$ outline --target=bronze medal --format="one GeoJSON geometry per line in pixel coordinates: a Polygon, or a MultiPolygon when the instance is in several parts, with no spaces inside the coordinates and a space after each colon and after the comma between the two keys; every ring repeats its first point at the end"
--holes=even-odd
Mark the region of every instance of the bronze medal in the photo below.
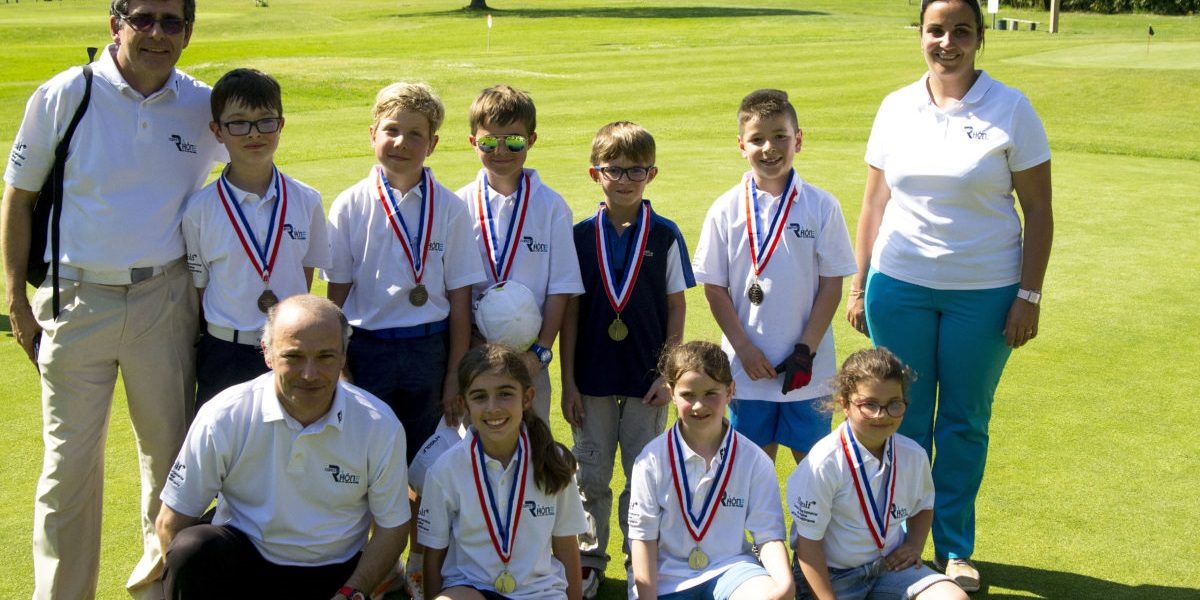
{"type": "Polygon", "coordinates": [[[691,569],[698,571],[705,569],[709,563],[709,557],[703,552],[699,546],[696,546],[691,552],[688,557],[688,564],[691,569]]]}
{"type": "Polygon", "coordinates": [[[504,570],[494,581],[495,590],[500,594],[505,595],[509,594],[515,591],[517,583],[514,577],[510,574],[508,570],[504,570]]]}
{"type": "Polygon", "coordinates": [[[763,290],[759,283],[756,281],[748,288],[747,296],[750,302],[754,305],[760,305],[763,303],[765,295],[763,290]]]}
{"type": "Polygon", "coordinates": [[[607,330],[609,337],[614,341],[620,342],[628,336],[629,332],[628,328],[618,316],[609,326],[607,330]]]}
{"type": "Polygon", "coordinates": [[[429,300],[429,295],[426,287],[422,284],[417,284],[409,293],[409,300],[412,305],[418,307],[423,306],[429,300]]]}
{"type": "Polygon", "coordinates": [[[262,313],[267,313],[271,307],[279,303],[279,298],[270,289],[266,289],[257,299],[257,306],[262,313]]]}

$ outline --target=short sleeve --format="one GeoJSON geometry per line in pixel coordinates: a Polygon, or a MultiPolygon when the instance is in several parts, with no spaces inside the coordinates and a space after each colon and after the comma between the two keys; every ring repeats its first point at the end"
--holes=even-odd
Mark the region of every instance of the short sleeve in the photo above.
{"type": "Polygon", "coordinates": [[[329,232],[319,192],[313,191],[313,203],[310,216],[308,245],[306,254],[303,260],[303,267],[326,269],[332,266],[331,250],[329,232]]]}
{"type": "Polygon", "coordinates": [[[200,211],[197,203],[201,201],[203,194],[203,190],[191,195],[187,201],[187,208],[182,220],[181,227],[186,249],[186,262],[196,288],[206,288],[209,280],[209,273],[203,247],[199,221],[200,217],[200,211]]]}
{"type": "Polygon", "coordinates": [[[628,513],[628,535],[630,539],[650,541],[658,539],[662,509],[656,499],[658,495],[657,486],[658,470],[657,461],[653,455],[644,451],[634,464],[630,479],[630,497],[628,513]]]}
{"type": "Polygon", "coordinates": [[[180,452],[175,461],[160,494],[160,500],[177,513],[193,517],[201,517],[216,496],[228,472],[228,457],[232,455],[227,436],[223,434],[223,429],[211,417],[215,416],[217,404],[213,400],[209,402],[213,410],[206,411],[202,409],[189,431],[180,452]]]}
{"type": "Polygon", "coordinates": [[[1028,99],[1022,95],[1015,105],[1011,128],[1009,134],[1012,141],[1012,145],[1008,152],[1008,163],[1010,171],[1015,172],[1026,170],[1043,163],[1050,159],[1050,151],[1047,137],[1043,124],[1028,99]]]}
{"type": "Polygon", "coordinates": [[[919,471],[919,482],[916,489],[914,505],[912,511],[912,515],[925,510],[932,510],[934,506],[935,490],[928,457],[924,452],[920,452],[920,459],[924,466],[919,471]]]}
{"type": "Polygon", "coordinates": [[[585,291],[582,279],[572,231],[572,215],[569,208],[561,198],[555,195],[554,199],[556,204],[551,221],[551,243],[549,284],[547,294],[565,294],[578,295],[585,291]]]}
{"type": "Polygon", "coordinates": [[[556,516],[552,534],[556,537],[578,535],[584,533],[588,530],[587,521],[576,479],[573,475],[570,481],[556,496],[556,516]]]}
{"type": "MultiPolygon", "coordinates": [[[[330,210],[327,231],[330,243],[331,259],[329,268],[323,269],[322,277],[331,283],[352,283],[354,274],[353,233],[354,223],[351,215],[352,209],[354,187],[342,192],[335,200],[330,210]]],[[[358,227],[364,227],[366,223],[360,223],[358,227]]]]}
{"type": "Polygon", "coordinates": [[[787,479],[786,490],[786,504],[793,520],[792,534],[790,540],[794,548],[799,536],[810,540],[819,541],[823,539],[832,515],[834,492],[839,484],[839,475],[835,472],[826,472],[825,467],[826,463],[813,463],[806,456],[787,479]]]}
{"type": "Polygon", "coordinates": [[[778,480],[772,464],[766,456],[755,452],[752,477],[750,481],[754,482],[749,494],[750,500],[747,510],[746,529],[759,546],[771,541],[785,540],[785,523],[780,501],[778,480]]]}
{"type": "Polygon", "coordinates": [[[819,277],[840,277],[852,275],[857,272],[857,263],[852,249],[847,226],[839,202],[830,194],[822,192],[826,195],[825,212],[817,242],[817,269],[819,277]]]}
{"type": "Polygon", "coordinates": [[[482,259],[478,251],[470,215],[464,203],[451,193],[447,195],[453,200],[442,203],[448,213],[446,222],[445,241],[446,245],[443,262],[445,286],[448,291],[480,283],[486,280],[482,259]]]}
{"type": "Polygon", "coordinates": [[[5,182],[20,190],[33,191],[40,190],[53,165],[55,149],[70,120],[82,99],[84,86],[80,68],[72,68],[37,88],[27,101],[23,120],[14,140],[5,174],[5,182]]]}
{"type": "Polygon", "coordinates": [[[429,548],[442,549],[449,547],[451,522],[458,511],[453,502],[453,488],[451,484],[453,467],[451,462],[447,460],[448,455],[443,455],[427,473],[419,510],[416,521],[419,543],[429,548]]]}
{"type": "Polygon", "coordinates": [[[866,164],[881,170],[886,170],[885,165],[886,153],[889,98],[885,99],[878,109],[868,138],[865,156],[866,164]]]}
{"type": "Polygon", "coordinates": [[[723,196],[710,208],[705,218],[696,247],[693,262],[695,277],[700,283],[729,287],[728,226],[726,216],[721,208],[723,196]]]}
{"type": "MultiPolygon", "coordinates": [[[[385,435],[378,433],[372,434],[371,472],[368,484],[368,507],[376,523],[382,527],[396,527],[408,522],[411,518],[411,510],[408,498],[408,475],[406,461],[406,442],[404,429],[397,422],[394,427],[386,428],[383,424],[375,423],[374,431],[390,430],[391,434],[385,435]]],[[[392,414],[383,417],[390,418],[392,414]]]]}
{"type": "Polygon", "coordinates": [[[686,263],[686,247],[680,252],[681,240],[676,240],[668,250],[667,281],[666,294],[675,294],[695,286],[694,278],[690,277],[691,273],[690,265],[686,263]]]}

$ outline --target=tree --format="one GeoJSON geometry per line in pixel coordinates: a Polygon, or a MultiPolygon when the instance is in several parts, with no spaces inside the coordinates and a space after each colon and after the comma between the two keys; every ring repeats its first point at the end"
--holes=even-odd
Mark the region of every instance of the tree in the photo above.
{"type": "Polygon", "coordinates": [[[468,10],[490,10],[490,7],[486,4],[486,0],[471,0],[469,5],[465,8],[468,10]]]}

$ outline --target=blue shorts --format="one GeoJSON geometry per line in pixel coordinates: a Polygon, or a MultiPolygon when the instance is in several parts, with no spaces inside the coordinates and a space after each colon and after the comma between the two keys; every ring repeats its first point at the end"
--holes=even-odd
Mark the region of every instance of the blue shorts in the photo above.
{"type": "Polygon", "coordinates": [[[731,421],[734,429],[761,447],[774,443],[779,443],[795,451],[807,453],[813,445],[831,432],[831,414],[822,410],[829,397],[820,397],[809,400],[782,402],[776,402],[735,398],[730,405],[731,421]]]}
{"type": "Polygon", "coordinates": [[[731,597],[738,587],[754,577],[763,576],[769,577],[768,573],[759,563],[743,562],[735,565],[718,575],[698,585],[687,589],[657,596],[661,600],[725,600],[731,597]]]}
{"type": "MultiPolygon", "coordinates": [[[[908,568],[898,571],[889,570],[881,558],[871,563],[850,569],[828,569],[835,597],[842,600],[910,600],[936,583],[943,581],[953,582],[948,577],[934,571],[923,563],[914,568],[908,568]]],[[[796,600],[807,600],[813,598],[810,587],[795,561],[793,561],[793,570],[797,591],[796,600]]]]}

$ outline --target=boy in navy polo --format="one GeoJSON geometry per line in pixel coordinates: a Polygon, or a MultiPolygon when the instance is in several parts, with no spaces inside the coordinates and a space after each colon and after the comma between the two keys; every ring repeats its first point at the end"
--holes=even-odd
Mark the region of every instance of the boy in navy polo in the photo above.
{"type": "Polygon", "coordinates": [[[280,86],[272,77],[254,69],[234,69],[225,74],[212,88],[210,130],[226,148],[231,159],[219,178],[189,198],[182,223],[189,269],[202,300],[206,329],[197,348],[197,382],[196,409],[225,388],[254,378],[268,370],[259,343],[268,308],[284,298],[309,292],[314,268],[330,267],[330,251],[321,197],[318,191],[280,172],[273,162],[284,123],[280,86]]]}
{"type": "MultiPolygon", "coordinates": [[[[655,369],[663,347],[681,341],[685,310],[684,290],[695,285],[683,237],[673,222],[655,213],[642,193],[656,175],[654,138],[643,127],[625,121],[606,124],[594,137],[589,175],[601,188],[604,197],[596,214],[574,226],[574,240],[585,290],[583,295],[570,299],[561,334],[563,415],[572,427],[575,440],[573,451],[579,465],[578,481],[591,531],[579,536],[585,597],[594,597],[608,561],[607,549],[612,498],[610,485],[617,445],[621,447],[623,471],[628,482],[634,460],[645,445],[663,431],[670,394],[655,369]]],[[[628,483],[619,498],[619,522],[625,534],[629,492],[628,483]]]]}

